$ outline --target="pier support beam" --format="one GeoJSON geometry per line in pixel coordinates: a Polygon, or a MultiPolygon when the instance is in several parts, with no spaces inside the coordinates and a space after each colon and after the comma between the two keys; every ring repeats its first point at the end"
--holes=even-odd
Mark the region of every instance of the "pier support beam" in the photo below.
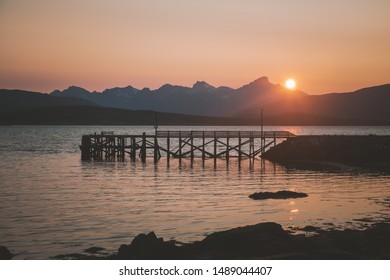
{"type": "Polygon", "coordinates": [[[214,168],[216,168],[217,154],[217,140],[216,133],[214,130],[214,155],[213,153],[214,161],[214,168]]]}
{"type": "Polygon", "coordinates": [[[203,130],[202,135],[202,159],[204,163],[205,157],[205,147],[206,149],[205,144],[205,133],[203,130]]]}
{"type": "Polygon", "coordinates": [[[158,161],[159,148],[158,147],[157,137],[155,135],[154,140],[154,163],[157,163],[158,161]]]}
{"type": "Polygon", "coordinates": [[[80,148],[81,148],[81,159],[84,160],[90,160],[91,158],[91,150],[90,152],[91,146],[91,138],[85,135],[83,136],[82,137],[82,144],[80,148]]]}
{"type": "Polygon", "coordinates": [[[136,161],[136,141],[135,137],[132,137],[131,140],[131,152],[130,150],[131,161],[134,162],[136,161]]]}
{"type": "Polygon", "coordinates": [[[191,145],[190,150],[191,150],[190,155],[192,161],[194,158],[194,148],[193,137],[191,133],[190,138],[190,147],[191,145]]]}
{"type": "Polygon", "coordinates": [[[141,153],[141,160],[144,164],[146,161],[146,135],[147,134],[143,133],[142,138],[141,153]]]}
{"type": "Polygon", "coordinates": [[[239,131],[238,142],[238,158],[240,163],[241,159],[242,153],[241,150],[242,142],[240,141],[242,141],[240,132],[239,131]]]}
{"type": "Polygon", "coordinates": [[[170,156],[170,136],[168,131],[167,142],[167,161],[169,164],[170,156]]]}
{"type": "Polygon", "coordinates": [[[226,160],[229,161],[229,147],[230,149],[229,142],[229,135],[226,139],[226,160]]]}

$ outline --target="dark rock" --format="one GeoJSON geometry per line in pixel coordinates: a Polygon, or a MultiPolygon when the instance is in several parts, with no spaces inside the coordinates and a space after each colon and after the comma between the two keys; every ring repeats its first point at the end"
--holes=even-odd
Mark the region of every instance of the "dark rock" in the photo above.
{"type": "Polygon", "coordinates": [[[9,250],[4,246],[0,246],[0,260],[9,260],[13,258],[13,256],[9,250]]]}
{"type": "Polygon", "coordinates": [[[390,223],[379,223],[366,230],[323,230],[309,225],[302,230],[311,231],[316,231],[317,234],[309,236],[305,235],[290,235],[278,224],[269,222],[212,233],[202,240],[191,244],[183,244],[179,246],[172,242],[168,242],[156,236],[153,232],[136,236],[130,245],[123,245],[119,248],[118,253],[110,256],[99,256],[88,254],[73,254],[56,256],[61,259],[278,259],[323,260],[360,259],[390,259],[390,223]]]}
{"type": "Polygon", "coordinates": [[[311,232],[315,232],[319,230],[319,228],[314,226],[306,226],[300,230],[303,230],[301,231],[311,232]]]}
{"type": "Polygon", "coordinates": [[[273,199],[281,199],[300,198],[309,196],[305,193],[302,193],[290,191],[279,191],[275,193],[273,192],[261,192],[255,193],[249,196],[251,198],[256,200],[273,199]]]}
{"type": "Polygon", "coordinates": [[[262,154],[262,158],[290,167],[305,168],[302,164],[306,162],[309,165],[321,163],[340,163],[355,166],[371,167],[374,169],[389,166],[390,150],[390,136],[354,136],[336,135],[332,136],[326,135],[320,136],[302,136],[292,137],[270,149],[262,154]]]}
{"type": "Polygon", "coordinates": [[[153,231],[148,234],[140,234],[134,238],[130,245],[121,245],[118,251],[117,258],[120,259],[170,259],[175,258],[177,251],[178,247],[176,247],[174,243],[170,242],[164,242],[163,238],[158,238],[153,231]]]}
{"type": "Polygon", "coordinates": [[[204,253],[198,254],[198,258],[211,258],[232,259],[252,256],[252,257],[268,255],[272,253],[277,253],[285,250],[291,246],[291,240],[289,234],[282,229],[281,225],[274,223],[261,223],[256,225],[241,227],[219,232],[213,233],[209,235],[202,241],[198,244],[193,244],[200,247],[204,253]],[[214,255],[209,255],[211,251],[214,255]]]}
{"type": "Polygon", "coordinates": [[[80,260],[95,259],[89,255],[85,254],[71,253],[69,254],[63,254],[57,255],[53,257],[52,258],[52,259],[67,260],[80,260]]]}
{"type": "Polygon", "coordinates": [[[362,247],[367,254],[372,255],[378,255],[380,259],[390,259],[390,223],[379,223],[363,232],[362,241],[362,247]]]}
{"type": "Polygon", "coordinates": [[[95,254],[103,250],[106,250],[102,247],[92,247],[85,249],[84,252],[92,254],[95,254]]]}

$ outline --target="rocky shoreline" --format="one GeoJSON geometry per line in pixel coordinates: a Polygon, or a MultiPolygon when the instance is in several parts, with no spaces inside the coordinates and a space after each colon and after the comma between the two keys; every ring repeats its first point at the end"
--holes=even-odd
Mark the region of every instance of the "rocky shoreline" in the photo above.
{"type": "MultiPolygon", "coordinates": [[[[235,228],[229,230],[212,233],[200,241],[184,244],[173,241],[166,241],[156,236],[154,232],[139,235],[134,238],[131,243],[121,245],[114,254],[103,254],[104,248],[100,247],[93,247],[86,249],[83,253],[59,255],[51,259],[99,260],[114,260],[185,259],[263,259],[286,260],[294,259],[303,260],[339,260],[344,259],[357,260],[361,259],[368,260],[390,259],[390,222],[374,223],[370,228],[363,230],[324,230],[310,225],[300,229],[304,234],[293,234],[276,223],[268,222],[235,228]]],[[[13,256],[6,247],[1,246],[0,259],[12,259],[13,256]]]]}
{"type": "MultiPolygon", "coordinates": [[[[75,259],[112,259],[116,260],[141,259],[258,259],[274,259],[279,260],[300,259],[304,260],[375,259],[390,259],[390,223],[378,223],[365,230],[332,230],[326,231],[316,227],[308,226],[300,230],[311,233],[310,235],[304,234],[295,235],[285,230],[277,223],[268,222],[259,224],[235,228],[224,231],[212,233],[200,241],[188,244],[177,244],[173,241],[164,241],[163,238],[159,238],[152,232],[136,236],[130,244],[121,245],[116,253],[103,257],[91,254],[81,254],[75,259]]],[[[61,259],[73,258],[71,254],[55,257],[61,259]]]]}

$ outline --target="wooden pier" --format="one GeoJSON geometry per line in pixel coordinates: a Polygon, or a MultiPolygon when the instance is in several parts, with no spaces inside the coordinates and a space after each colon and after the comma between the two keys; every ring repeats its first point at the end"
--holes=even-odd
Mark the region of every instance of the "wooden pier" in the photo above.
{"type": "Polygon", "coordinates": [[[166,156],[168,162],[172,158],[177,158],[181,160],[183,158],[201,158],[204,160],[207,158],[226,158],[227,160],[231,157],[244,158],[254,158],[262,154],[271,146],[276,144],[278,140],[282,141],[295,135],[287,131],[156,131],[155,134],[149,135],[145,133],[138,135],[116,135],[112,132],[104,132],[82,136],[82,142],[80,146],[82,160],[101,160],[113,161],[117,160],[122,161],[128,157],[135,162],[138,156],[142,162],[146,162],[147,157],[153,157],[155,163],[163,156],[166,156]]]}

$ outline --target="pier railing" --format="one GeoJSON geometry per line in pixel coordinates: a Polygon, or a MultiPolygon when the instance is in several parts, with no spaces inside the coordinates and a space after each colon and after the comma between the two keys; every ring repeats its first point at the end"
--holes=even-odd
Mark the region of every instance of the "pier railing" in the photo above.
{"type": "Polygon", "coordinates": [[[296,136],[288,131],[262,131],[264,132],[258,131],[205,131],[157,131],[155,135],[159,138],[164,137],[176,138],[183,137],[204,138],[202,137],[209,138],[215,138],[213,137],[222,138],[238,138],[240,137],[245,138],[251,138],[249,137],[258,138],[286,138],[296,136]]]}

